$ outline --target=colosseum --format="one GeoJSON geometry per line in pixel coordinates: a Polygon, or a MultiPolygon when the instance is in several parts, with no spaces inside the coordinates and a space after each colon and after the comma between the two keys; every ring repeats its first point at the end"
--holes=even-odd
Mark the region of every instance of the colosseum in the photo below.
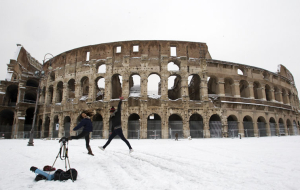
{"type": "Polygon", "coordinates": [[[55,139],[75,133],[73,129],[80,120],[80,111],[87,109],[92,110],[95,114],[92,118],[94,127],[93,138],[108,138],[109,130],[109,108],[117,105],[121,96],[125,98],[122,105],[122,126],[125,137],[130,138],[151,139],[164,139],[173,138],[176,132],[180,138],[218,138],[253,137],[292,135],[298,135],[300,121],[299,116],[299,101],[298,94],[292,74],[285,66],[279,65],[276,73],[252,66],[212,59],[205,43],[179,41],[141,41],[137,40],[107,43],[82,47],[67,51],[55,56],[47,53],[42,64],[32,57],[23,46],[18,44],[15,55],[7,65],[7,78],[0,83],[0,131],[2,138],[28,138],[30,131],[34,125],[34,138],[46,138],[55,139]]]}

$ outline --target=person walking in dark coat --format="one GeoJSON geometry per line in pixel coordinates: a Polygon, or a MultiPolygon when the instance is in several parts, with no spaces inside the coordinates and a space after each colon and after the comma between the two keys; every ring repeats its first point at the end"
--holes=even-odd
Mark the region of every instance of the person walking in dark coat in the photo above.
{"type": "Polygon", "coordinates": [[[92,152],[91,148],[89,144],[90,140],[90,132],[94,131],[93,130],[93,128],[92,123],[90,118],[93,114],[94,113],[85,110],[81,113],[81,117],[83,118],[79,124],[72,130],[75,131],[83,127],[83,128],[82,132],[78,135],[76,136],[72,136],[68,137],[68,140],[77,139],[84,137],[86,142],[86,147],[88,151],[88,155],[89,154],[93,156],[95,155],[92,152]]]}
{"type": "Polygon", "coordinates": [[[107,146],[109,145],[113,138],[117,135],[126,143],[129,149],[129,153],[133,152],[133,150],[130,144],[126,138],[125,138],[122,130],[121,121],[121,108],[122,100],[124,100],[123,96],[122,98],[121,96],[120,99],[118,106],[118,108],[116,111],[115,109],[112,105],[112,107],[110,110],[110,121],[112,122],[110,135],[108,140],[104,146],[99,146],[100,149],[104,151],[107,146]]]}

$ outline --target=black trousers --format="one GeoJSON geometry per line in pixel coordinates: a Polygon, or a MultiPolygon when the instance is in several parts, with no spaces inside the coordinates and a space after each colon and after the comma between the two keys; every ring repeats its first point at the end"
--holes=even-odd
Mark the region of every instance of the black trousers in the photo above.
{"type": "Polygon", "coordinates": [[[117,135],[126,143],[129,149],[133,149],[132,148],[130,144],[126,139],[123,134],[122,128],[121,128],[114,130],[111,135],[110,135],[108,140],[104,146],[102,147],[105,148],[109,145],[113,138],[117,135]]]}
{"type": "Polygon", "coordinates": [[[79,135],[75,136],[71,136],[72,139],[78,139],[84,137],[85,137],[86,145],[87,150],[89,148],[89,144],[90,140],[89,135],[90,132],[86,131],[82,131],[79,135]]]}

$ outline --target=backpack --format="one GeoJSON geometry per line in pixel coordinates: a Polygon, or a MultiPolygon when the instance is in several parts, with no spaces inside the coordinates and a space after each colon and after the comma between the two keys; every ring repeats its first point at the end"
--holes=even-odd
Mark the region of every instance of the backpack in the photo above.
{"type": "Polygon", "coordinates": [[[55,170],[54,177],[55,182],[57,180],[62,181],[70,179],[75,181],[77,179],[77,175],[78,173],[76,169],[70,168],[72,169],[67,170],[66,172],[60,169],[59,168],[56,172],[55,170]],[[72,172],[72,176],[71,174],[72,172]]]}

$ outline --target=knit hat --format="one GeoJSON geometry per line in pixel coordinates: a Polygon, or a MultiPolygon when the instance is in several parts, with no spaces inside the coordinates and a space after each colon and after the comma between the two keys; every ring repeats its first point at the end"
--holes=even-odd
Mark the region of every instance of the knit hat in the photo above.
{"type": "Polygon", "coordinates": [[[114,112],[115,110],[114,106],[112,106],[110,110],[110,112],[114,112]]]}

